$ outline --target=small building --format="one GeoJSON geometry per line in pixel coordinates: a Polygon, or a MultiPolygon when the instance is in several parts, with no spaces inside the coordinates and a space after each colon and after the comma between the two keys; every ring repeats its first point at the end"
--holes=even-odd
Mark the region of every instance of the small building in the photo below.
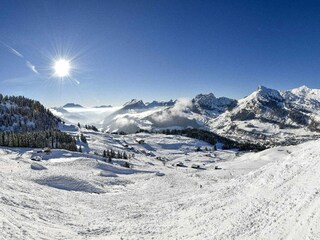
{"type": "Polygon", "coordinates": [[[40,161],[43,159],[41,157],[36,155],[37,156],[33,156],[32,155],[31,160],[36,161],[40,161]]]}
{"type": "Polygon", "coordinates": [[[175,166],[180,167],[185,167],[185,166],[183,162],[179,162],[175,164],[175,166]]]}
{"type": "Polygon", "coordinates": [[[198,169],[200,169],[200,165],[198,164],[192,164],[191,168],[198,169]]]}
{"type": "Polygon", "coordinates": [[[43,152],[46,153],[51,153],[51,148],[47,147],[43,149],[43,152]]]}

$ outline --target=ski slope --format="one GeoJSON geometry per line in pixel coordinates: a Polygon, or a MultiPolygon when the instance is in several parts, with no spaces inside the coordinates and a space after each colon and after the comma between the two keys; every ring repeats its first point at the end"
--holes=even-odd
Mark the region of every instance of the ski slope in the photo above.
{"type": "Polygon", "coordinates": [[[319,180],[320,176],[320,141],[312,141],[295,146],[273,148],[257,153],[239,153],[235,151],[194,151],[195,146],[211,148],[204,142],[179,136],[143,134],[120,136],[87,131],[83,132],[88,138],[88,153],[74,153],[63,150],[55,150],[49,155],[45,155],[39,163],[29,159],[34,153],[29,149],[0,148],[0,239],[298,239],[320,239],[320,234],[320,194],[319,180]],[[134,167],[130,169],[119,166],[122,160],[115,159],[113,164],[103,162],[101,157],[91,153],[100,152],[109,147],[121,151],[132,147],[136,156],[129,161],[134,167]],[[201,169],[191,169],[192,164],[201,164],[201,169]],[[183,162],[185,167],[172,166],[178,162],[183,162]],[[144,144],[137,144],[136,138],[145,140],[144,144]],[[157,159],[157,157],[166,157],[166,163],[157,159]],[[40,170],[35,163],[46,168],[40,170]]]}

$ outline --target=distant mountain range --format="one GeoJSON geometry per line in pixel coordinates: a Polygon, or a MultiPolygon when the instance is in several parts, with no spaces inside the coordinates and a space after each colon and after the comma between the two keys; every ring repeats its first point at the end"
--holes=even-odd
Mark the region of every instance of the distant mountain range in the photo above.
{"type": "MultiPolygon", "coordinates": [[[[205,94],[199,94],[190,100],[153,101],[149,103],[145,103],[141,100],[134,99],[119,107],[112,107],[102,108],[99,112],[93,108],[80,111],[71,111],[70,103],[65,107],[55,109],[57,115],[74,123],[78,120],[85,120],[85,123],[95,124],[98,127],[110,132],[120,132],[133,133],[141,129],[151,131],[160,131],[168,129],[201,128],[239,142],[248,143],[246,142],[263,144],[269,146],[281,144],[290,144],[320,137],[320,89],[311,89],[305,86],[286,91],[280,91],[260,86],[257,90],[245,98],[238,100],[222,97],[217,98],[213,93],[205,94]]],[[[80,108],[78,104],[73,104],[74,108],[80,108]]]]}
{"type": "Polygon", "coordinates": [[[147,109],[159,107],[167,107],[174,106],[174,105],[176,101],[171,100],[167,102],[163,101],[152,101],[151,103],[147,103],[145,104],[142,100],[132,99],[132,100],[124,104],[123,109],[147,109]]]}
{"type": "Polygon", "coordinates": [[[68,103],[64,105],[63,108],[83,108],[83,106],[79,104],[72,103],[68,103]]]}
{"type": "Polygon", "coordinates": [[[110,108],[113,106],[109,105],[102,105],[98,106],[94,106],[94,108],[110,108]]]}

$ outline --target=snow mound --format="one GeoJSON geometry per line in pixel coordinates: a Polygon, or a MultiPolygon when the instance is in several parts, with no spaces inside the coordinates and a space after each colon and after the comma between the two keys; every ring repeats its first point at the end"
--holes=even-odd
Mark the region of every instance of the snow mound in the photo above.
{"type": "Polygon", "coordinates": [[[43,185],[55,188],[68,191],[75,191],[91,193],[104,193],[104,191],[98,188],[97,188],[88,182],[83,180],[81,180],[66,176],[51,176],[49,177],[35,180],[35,182],[41,185],[43,185]]]}
{"type": "Polygon", "coordinates": [[[108,171],[101,170],[103,171],[100,172],[100,176],[107,177],[118,177],[118,175],[112,172],[108,171]]]}
{"type": "Polygon", "coordinates": [[[32,163],[31,165],[31,169],[34,170],[46,170],[47,168],[40,164],[36,163],[32,163]]]}
{"type": "Polygon", "coordinates": [[[154,174],[157,176],[164,176],[166,174],[162,172],[160,172],[159,171],[154,174]]]}

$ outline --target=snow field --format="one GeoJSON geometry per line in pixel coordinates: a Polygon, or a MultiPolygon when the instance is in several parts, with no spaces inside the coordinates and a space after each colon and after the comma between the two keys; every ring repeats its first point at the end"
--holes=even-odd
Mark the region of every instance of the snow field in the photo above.
{"type": "Polygon", "coordinates": [[[99,156],[86,153],[72,153],[62,150],[54,150],[51,158],[36,162],[48,169],[39,171],[31,169],[30,150],[0,148],[0,227],[3,239],[298,239],[320,239],[319,219],[320,195],[320,141],[313,141],[295,146],[274,148],[257,153],[238,153],[234,151],[194,152],[195,146],[210,147],[210,145],[200,141],[178,136],[141,134],[124,136],[110,135],[85,131],[84,134],[88,136],[89,151],[99,152],[111,147],[115,150],[128,151],[128,147],[134,147],[135,158],[130,159],[133,169],[124,168],[117,164],[121,162],[115,159],[114,164],[104,163],[99,156]],[[191,168],[196,162],[205,168],[201,170],[191,168]],[[187,167],[171,166],[181,160],[187,167]],[[166,165],[155,157],[167,157],[166,165]],[[146,144],[137,144],[136,138],[143,139],[146,144]],[[156,172],[165,173],[157,177],[156,172]],[[220,170],[216,170],[214,166],[219,166],[220,170]],[[154,156],[147,153],[152,152],[154,156]]]}

